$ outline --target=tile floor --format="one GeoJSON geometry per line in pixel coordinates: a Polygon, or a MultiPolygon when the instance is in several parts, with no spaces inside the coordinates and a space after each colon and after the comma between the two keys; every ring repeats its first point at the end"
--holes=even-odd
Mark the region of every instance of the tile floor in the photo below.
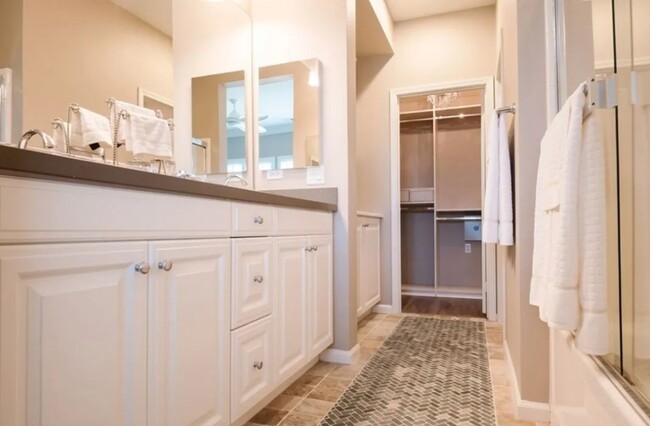
{"type": "MultiPolygon", "coordinates": [[[[294,426],[308,426],[317,425],[351,383],[384,340],[389,336],[404,316],[419,316],[414,314],[371,314],[359,323],[359,338],[361,349],[360,355],[352,365],[342,365],[323,362],[319,362],[274,400],[253,417],[247,426],[273,425],[294,426]]],[[[508,379],[503,351],[502,326],[486,321],[486,334],[498,426],[543,426],[547,424],[516,420],[514,416],[511,386],[508,379]]],[[[449,316],[423,315],[429,317],[450,318],[449,316]]],[[[478,321],[483,319],[472,319],[478,321]]]]}

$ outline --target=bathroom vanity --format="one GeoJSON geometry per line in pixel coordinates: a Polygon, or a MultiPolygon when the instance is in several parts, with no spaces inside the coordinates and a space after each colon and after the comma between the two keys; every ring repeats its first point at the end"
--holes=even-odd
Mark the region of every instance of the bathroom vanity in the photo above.
{"type": "Polygon", "coordinates": [[[332,215],[335,205],[249,191],[9,148],[0,148],[0,425],[72,424],[95,425],[219,425],[242,424],[316,362],[320,353],[333,342],[332,215]]]}

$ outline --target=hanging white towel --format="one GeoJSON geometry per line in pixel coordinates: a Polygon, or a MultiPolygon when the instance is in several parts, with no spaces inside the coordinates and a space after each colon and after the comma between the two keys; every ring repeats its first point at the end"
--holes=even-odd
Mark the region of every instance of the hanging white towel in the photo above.
{"type": "MultiPolygon", "coordinates": [[[[130,115],[132,114],[147,117],[155,118],[157,113],[153,110],[123,101],[115,100],[114,108],[111,114],[121,114],[123,111],[130,115]]],[[[126,144],[130,143],[128,134],[129,134],[128,124],[121,118],[118,134],[118,140],[120,144],[126,144]]],[[[111,115],[111,130],[114,131],[114,124],[116,121],[115,115],[111,115]]],[[[131,146],[127,145],[126,149],[129,151],[134,151],[131,146]]]]}
{"type": "Polygon", "coordinates": [[[79,108],[79,112],[72,114],[71,123],[72,130],[71,139],[71,144],[80,147],[87,147],[91,145],[98,144],[104,147],[112,147],[111,127],[108,118],[84,108],[79,108]]]}
{"type": "Polygon", "coordinates": [[[135,158],[143,160],[158,159],[171,159],[173,156],[171,132],[168,122],[162,119],[134,114],[131,114],[123,123],[125,131],[127,149],[131,151],[135,158]]]}
{"type": "Polygon", "coordinates": [[[582,84],[570,97],[549,127],[541,143],[536,195],[533,265],[530,298],[530,303],[540,307],[540,318],[555,329],[576,331],[576,347],[587,354],[600,355],[608,352],[608,337],[606,283],[605,186],[604,151],[600,131],[595,114],[586,115],[586,84],[582,84]]]}
{"type": "Polygon", "coordinates": [[[53,126],[52,136],[55,144],[55,146],[66,146],[66,137],[65,135],[68,129],[69,125],[67,122],[60,121],[61,126],[53,126]]]}
{"type": "Polygon", "coordinates": [[[483,221],[482,240],[486,243],[497,243],[501,245],[508,246],[513,244],[513,223],[510,157],[507,134],[506,116],[493,112],[490,122],[488,139],[486,185],[484,204],[482,213],[483,221]]]}

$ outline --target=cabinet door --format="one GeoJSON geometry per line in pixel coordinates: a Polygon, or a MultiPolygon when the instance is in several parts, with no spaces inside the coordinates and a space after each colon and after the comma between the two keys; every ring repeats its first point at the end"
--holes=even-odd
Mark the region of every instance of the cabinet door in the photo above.
{"type": "Polygon", "coordinates": [[[311,311],[309,311],[308,298],[309,292],[307,274],[308,239],[304,237],[275,238],[276,278],[276,300],[274,308],[277,363],[280,383],[304,366],[309,357],[308,336],[311,311]]]}
{"type": "Polygon", "coordinates": [[[364,258],[365,254],[364,235],[365,228],[362,223],[357,226],[357,316],[360,317],[364,312],[365,303],[364,302],[364,285],[365,281],[364,266],[365,265],[364,258]]]}
{"type": "Polygon", "coordinates": [[[276,368],[273,361],[273,341],[272,334],[273,330],[272,315],[236,330],[232,332],[232,389],[231,398],[233,422],[237,421],[242,415],[269,394],[275,385],[276,381],[274,372],[276,368]]]}
{"type": "Polygon", "coordinates": [[[0,252],[0,418],[1,425],[141,425],[146,423],[147,327],[147,277],[135,271],[134,265],[147,259],[147,243],[131,243],[77,244],[1,247],[0,252]]]}
{"type": "Polygon", "coordinates": [[[274,278],[274,267],[272,258],[273,252],[273,243],[271,238],[247,238],[233,240],[232,279],[232,313],[231,330],[271,314],[273,302],[274,278]]]}
{"type": "Polygon", "coordinates": [[[230,286],[230,240],[202,240],[161,242],[150,243],[151,261],[149,335],[150,341],[149,374],[149,425],[229,425],[229,402],[230,286]]]}
{"type": "Polygon", "coordinates": [[[333,343],[333,271],[332,236],[310,237],[310,245],[314,247],[314,251],[310,252],[308,270],[309,274],[310,300],[309,307],[311,328],[310,333],[310,347],[311,357],[319,354],[333,343]]]}
{"type": "Polygon", "coordinates": [[[379,302],[380,298],[380,228],[379,221],[375,219],[367,222],[368,225],[363,232],[363,252],[362,256],[363,260],[362,275],[363,283],[362,287],[363,291],[363,311],[366,312],[379,302]]]}

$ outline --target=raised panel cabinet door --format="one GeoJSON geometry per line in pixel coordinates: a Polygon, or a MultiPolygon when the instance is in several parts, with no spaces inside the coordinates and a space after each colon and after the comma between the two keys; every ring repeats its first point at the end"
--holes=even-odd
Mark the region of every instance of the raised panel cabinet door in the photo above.
{"type": "Polygon", "coordinates": [[[270,314],[273,307],[274,277],[273,242],[271,238],[246,238],[244,239],[234,239],[232,243],[232,312],[231,329],[235,329],[270,314]]]}
{"type": "Polygon", "coordinates": [[[274,364],[273,327],[273,317],[269,316],[242,327],[232,332],[232,381],[231,404],[232,422],[236,422],[240,417],[271,392],[276,383],[276,368],[274,364]]]}
{"type": "Polygon", "coordinates": [[[146,425],[147,361],[147,276],[135,271],[135,265],[147,260],[147,243],[134,242],[130,243],[104,243],[62,244],[0,247],[0,424],[9,426],[24,425],[71,426],[146,425]]]}
{"type": "Polygon", "coordinates": [[[277,362],[278,373],[280,383],[288,378],[306,364],[309,358],[308,336],[309,330],[309,313],[308,296],[309,292],[307,276],[307,256],[310,255],[307,237],[286,237],[275,239],[276,275],[276,292],[274,313],[277,362]]]}
{"type": "Polygon", "coordinates": [[[310,292],[310,347],[311,357],[319,354],[333,343],[333,269],[332,236],[320,236],[318,237],[310,237],[310,244],[314,249],[309,255],[309,263],[308,267],[310,292]]]}
{"type": "Polygon", "coordinates": [[[183,426],[188,425],[229,425],[229,400],[230,366],[229,362],[230,344],[230,240],[175,241],[150,243],[151,272],[150,283],[149,340],[150,347],[149,366],[149,425],[183,426]]]}
{"type": "Polygon", "coordinates": [[[369,221],[367,226],[364,231],[363,242],[363,278],[364,282],[363,291],[364,311],[368,311],[380,301],[380,227],[378,221],[369,221]]]}
{"type": "Polygon", "coordinates": [[[357,294],[357,316],[360,317],[364,312],[365,302],[364,304],[365,285],[364,260],[365,254],[364,235],[365,229],[363,225],[359,224],[357,227],[357,294]]]}

